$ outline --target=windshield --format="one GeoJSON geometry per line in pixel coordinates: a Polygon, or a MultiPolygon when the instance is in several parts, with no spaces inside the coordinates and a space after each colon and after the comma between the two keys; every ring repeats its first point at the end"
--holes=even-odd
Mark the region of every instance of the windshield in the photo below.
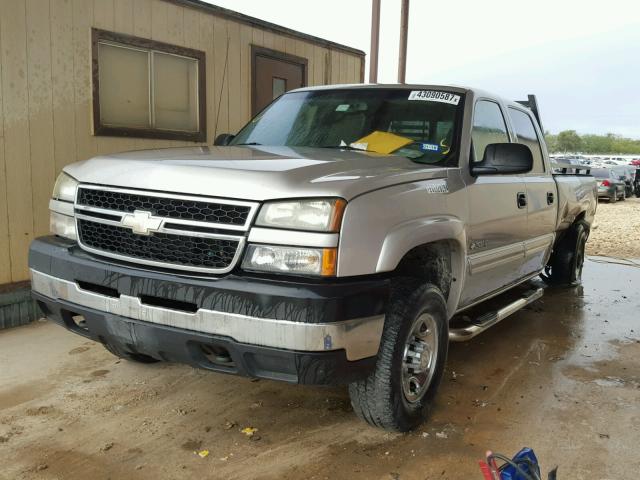
{"type": "Polygon", "coordinates": [[[458,110],[462,108],[462,95],[444,91],[428,90],[380,89],[339,89],[295,92],[283,95],[247,124],[232,141],[230,145],[258,145],[355,149],[387,154],[391,153],[427,163],[440,163],[446,161],[454,152],[458,114],[458,110]]]}

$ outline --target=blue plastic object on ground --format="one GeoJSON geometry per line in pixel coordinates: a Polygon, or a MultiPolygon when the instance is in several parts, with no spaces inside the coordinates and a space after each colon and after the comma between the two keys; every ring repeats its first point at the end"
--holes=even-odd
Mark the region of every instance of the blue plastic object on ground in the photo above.
{"type": "MultiPolygon", "coordinates": [[[[531,448],[526,447],[522,449],[513,457],[512,461],[518,465],[525,472],[531,475],[532,478],[538,478],[534,476],[534,471],[539,473],[539,467],[537,457],[531,448]]],[[[508,465],[501,471],[501,480],[528,480],[524,476],[517,472],[517,470],[512,466],[508,465]]]]}

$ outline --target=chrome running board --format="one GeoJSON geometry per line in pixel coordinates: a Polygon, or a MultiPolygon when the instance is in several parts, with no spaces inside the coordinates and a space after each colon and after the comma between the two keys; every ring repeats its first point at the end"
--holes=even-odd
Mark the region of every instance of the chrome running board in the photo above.
{"type": "Polygon", "coordinates": [[[536,300],[542,297],[544,292],[543,288],[537,288],[526,292],[519,298],[497,310],[486,312],[473,319],[469,319],[463,326],[449,329],[449,341],[460,342],[468,340],[476,336],[536,300]]]}

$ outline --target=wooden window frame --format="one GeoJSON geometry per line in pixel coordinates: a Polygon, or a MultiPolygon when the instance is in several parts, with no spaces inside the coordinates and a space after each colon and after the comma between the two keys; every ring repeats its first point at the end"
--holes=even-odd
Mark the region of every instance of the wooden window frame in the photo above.
{"type": "Polygon", "coordinates": [[[93,104],[93,131],[95,136],[109,136],[174,140],[181,140],[197,142],[207,142],[207,136],[206,113],[207,109],[206,96],[206,54],[202,51],[174,45],[166,43],[125,34],[92,28],[92,82],[93,104]],[[125,46],[177,55],[198,60],[198,124],[199,130],[195,132],[190,132],[152,128],[118,127],[102,124],[100,113],[99,57],[98,46],[101,41],[106,41],[125,46]]]}
{"type": "Polygon", "coordinates": [[[303,67],[303,83],[302,87],[308,86],[308,58],[293,55],[252,44],[251,47],[251,105],[252,117],[259,113],[256,109],[257,102],[256,93],[256,58],[260,56],[297,65],[303,67]]]}

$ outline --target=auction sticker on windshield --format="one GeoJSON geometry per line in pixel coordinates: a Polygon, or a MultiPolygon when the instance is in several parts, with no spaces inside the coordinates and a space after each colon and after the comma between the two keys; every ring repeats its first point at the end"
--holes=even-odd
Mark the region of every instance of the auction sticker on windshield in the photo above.
{"type": "Polygon", "coordinates": [[[458,105],[460,100],[460,96],[452,93],[440,91],[424,90],[418,91],[411,91],[409,95],[408,100],[417,100],[428,101],[452,104],[453,105],[458,105]]]}

